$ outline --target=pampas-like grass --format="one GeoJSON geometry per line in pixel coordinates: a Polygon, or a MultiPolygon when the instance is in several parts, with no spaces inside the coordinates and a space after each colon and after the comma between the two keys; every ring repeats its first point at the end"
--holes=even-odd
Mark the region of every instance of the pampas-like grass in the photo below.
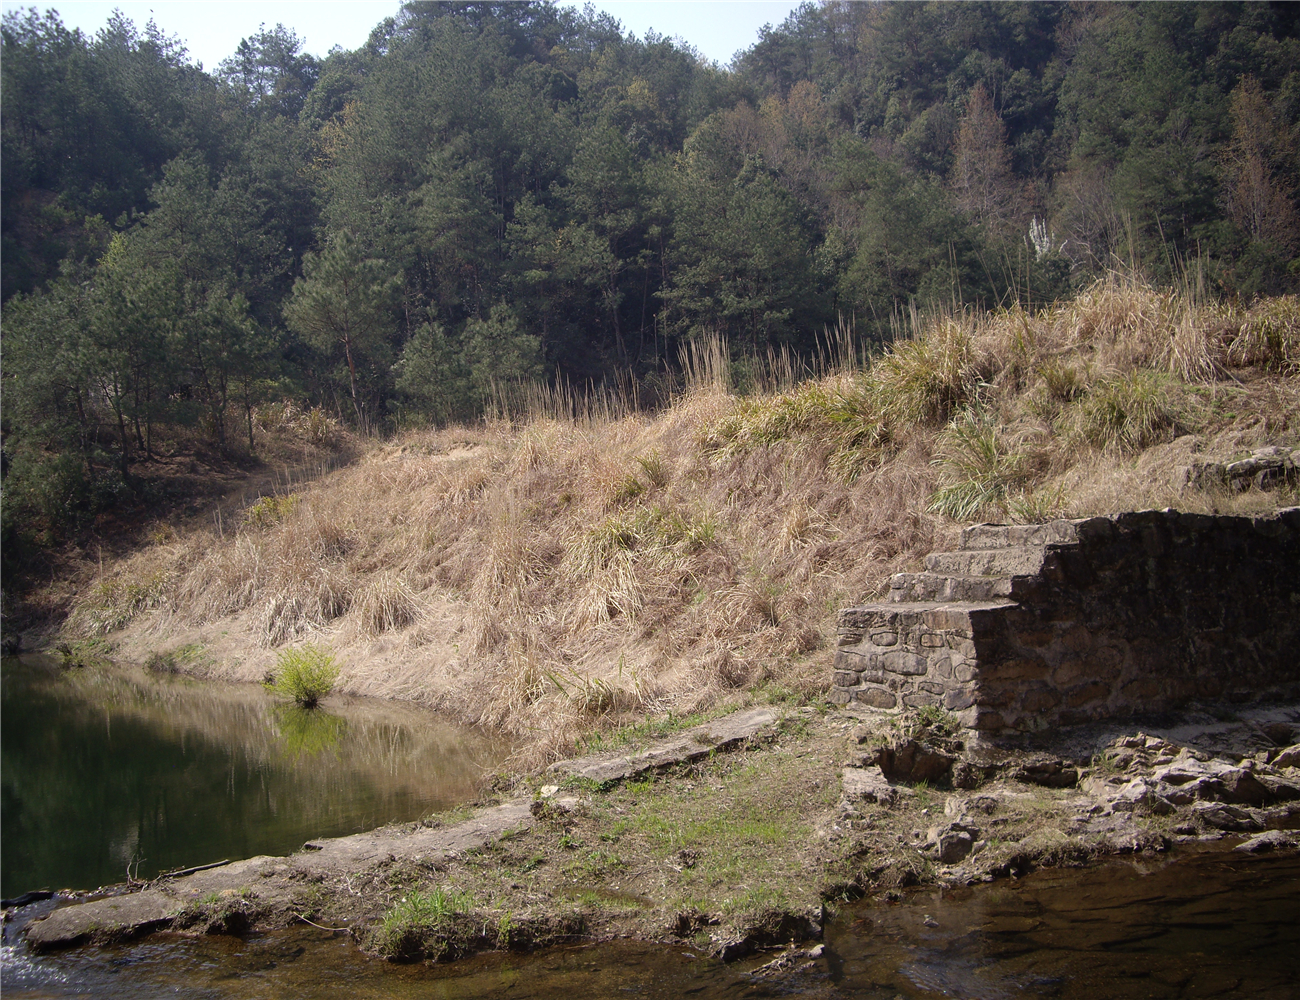
{"type": "Polygon", "coordinates": [[[1170,472],[1198,451],[1230,457],[1265,442],[1300,447],[1300,306],[1294,296],[1245,308],[1204,302],[1116,277],[1046,310],[934,316],[860,369],[861,350],[840,347],[815,378],[796,384],[793,359],[748,366],[750,384],[785,388],[741,397],[731,393],[725,345],[706,340],[688,350],[684,392],[659,412],[638,413],[612,396],[586,406],[573,392],[515,393],[496,421],[478,428],[414,431],[372,447],[351,465],[294,488],[299,502],[219,538],[202,529],[149,546],[104,569],[104,580],[153,580],[147,599],[121,588],[86,594],[71,622],[89,632],[148,618],[152,643],[164,629],[214,629],[248,637],[249,648],[224,675],[254,677],[274,647],[325,637],[349,665],[342,690],[417,699],[510,733],[520,741],[521,764],[564,753],[581,734],[653,711],[685,712],[754,698],[814,695],[829,682],[829,645],[839,607],[886,594],[888,576],[955,542],[960,517],[996,513],[1016,519],[1087,515],[1148,506],[1235,510],[1298,501],[1293,495],[1177,496],[1170,472]],[[931,504],[945,486],[953,504],[931,504]]]}

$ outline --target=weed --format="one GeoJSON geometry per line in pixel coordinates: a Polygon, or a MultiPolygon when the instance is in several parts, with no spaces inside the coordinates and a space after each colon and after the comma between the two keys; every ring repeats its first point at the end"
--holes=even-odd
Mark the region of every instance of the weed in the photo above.
{"type": "Polygon", "coordinates": [[[288,494],[279,496],[273,495],[261,497],[246,508],[243,514],[243,520],[245,524],[255,528],[267,528],[282,521],[296,509],[300,501],[298,494],[288,494]]]}
{"type": "Polygon", "coordinates": [[[54,647],[61,657],[61,666],[65,669],[86,667],[109,659],[114,651],[114,644],[98,638],[67,642],[63,642],[54,647]]]}
{"type": "Polygon", "coordinates": [[[669,480],[669,472],[668,467],[660,451],[654,450],[645,455],[639,456],[635,459],[645,474],[650,486],[656,489],[661,489],[666,486],[669,480]]]}
{"type": "Polygon", "coordinates": [[[1077,368],[1070,364],[1057,359],[1050,359],[1038,365],[1037,372],[1044,382],[1049,399],[1058,403],[1068,403],[1079,397],[1085,390],[1084,380],[1077,368]]]}
{"type": "Polygon", "coordinates": [[[647,488],[635,475],[629,474],[614,485],[611,495],[611,503],[620,504],[626,503],[643,494],[647,488]]]}
{"type": "Polygon", "coordinates": [[[397,631],[418,621],[421,614],[420,599],[402,578],[390,572],[385,572],[378,575],[370,585],[353,598],[353,609],[359,614],[361,629],[367,635],[373,637],[388,631],[397,631]]]}
{"type": "Polygon", "coordinates": [[[1291,295],[1265,300],[1251,309],[1242,322],[1239,330],[1228,349],[1228,360],[1238,365],[1256,365],[1291,375],[1300,370],[1300,296],[1291,295]]]}
{"type": "Polygon", "coordinates": [[[301,708],[310,709],[316,707],[320,699],[329,694],[338,678],[340,672],[333,655],[322,646],[311,644],[283,650],[277,656],[276,665],[266,686],[277,694],[292,698],[301,708]]]}
{"type": "Polygon", "coordinates": [[[178,673],[184,666],[199,662],[203,657],[203,646],[196,644],[187,644],[168,651],[154,651],[145,659],[144,668],[148,671],[154,673],[178,673]]]}
{"type": "Polygon", "coordinates": [[[1152,371],[1139,370],[1099,380],[1077,407],[1078,430],[1083,438],[1099,448],[1132,451],[1172,438],[1182,426],[1182,412],[1168,377],[1152,371]]]}
{"type": "Polygon", "coordinates": [[[463,892],[436,887],[428,893],[411,891],[385,914],[376,935],[376,943],[381,954],[392,956],[414,954],[423,948],[427,936],[438,931],[450,918],[467,912],[472,906],[473,898],[463,892]]]}
{"type": "Polygon", "coordinates": [[[1066,494],[1063,486],[1059,485],[1053,488],[1030,490],[1007,496],[1005,503],[1006,511],[1014,523],[1037,524],[1053,520],[1061,516],[1066,507],[1066,494]]]}
{"type": "Polygon", "coordinates": [[[166,603],[166,575],[159,570],[139,580],[110,579],[101,581],[93,590],[91,597],[73,617],[76,626],[88,637],[100,636],[123,628],[144,611],[163,607],[166,603]]]}
{"type": "Polygon", "coordinates": [[[1024,464],[1018,456],[1009,454],[991,419],[981,414],[968,412],[952,422],[940,443],[936,464],[940,465],[953,481],[937,490],[930,498],[927,509],[958,521],[974,520],[986,507],[1000,507],[1005,503],[1009,490],[1025,479],[1024,464]]]}

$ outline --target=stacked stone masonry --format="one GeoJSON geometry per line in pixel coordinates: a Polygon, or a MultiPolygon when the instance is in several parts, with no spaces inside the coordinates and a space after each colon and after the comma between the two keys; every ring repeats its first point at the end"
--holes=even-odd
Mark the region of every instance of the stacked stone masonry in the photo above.
{"type": "Polygon", "coordinates": [[[1190,701],[1227,702],[1300,697],[1300,508],[1288,508],[1268,517],[1213,516],[1162,510],[1024,526],[978,525],[963,530],[958,551],[929,554],[924,572],[895,575],[887,602],[841,610],[831,701],[892,709],[938,706],[957,713],[964,724],[986,731],[1033,730],[1137,712],[1159,712],[1190,701]]]}

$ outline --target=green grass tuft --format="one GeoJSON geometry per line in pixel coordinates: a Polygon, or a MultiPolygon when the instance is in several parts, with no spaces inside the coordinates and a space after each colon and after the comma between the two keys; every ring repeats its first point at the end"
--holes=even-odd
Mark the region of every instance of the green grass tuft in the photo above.
{"type": "Polygon", "coordinates": [[[340,672],[332,653],[322,646],[310,644],[299,647],[283,650],[277,655],[277,663],[266,685],[268,689],[280,695],[291,698],[303,708],[314,708],[320,700],[331,692],[340,672]]]}

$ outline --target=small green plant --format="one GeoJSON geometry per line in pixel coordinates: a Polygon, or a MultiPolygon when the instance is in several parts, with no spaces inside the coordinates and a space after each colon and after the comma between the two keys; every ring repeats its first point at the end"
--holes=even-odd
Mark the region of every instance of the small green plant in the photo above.
{"type": "Polygon", "coordinates": [[[637,457],[636,460],[643,470],[651,486],[657,489],[662,489],[669,481],[669,471],[666,463],[659,451],[652,451],[646,455],[637,457]]]}
{"type": "Polygon", "coordinates": [[[430,893],[411,891],[386,913],[376,936],[380,954],[395,956],[416,954],[422,949],[426,936],[436,931],[452,917],[467,912],[474,902],[467,893],[435,887],[430,893]]]}
{"type": "Polygon", "coordinates": [[[502,950],[509,950],[510,946],[511,936],[515,926],[510,912],[506,911],[498,918],[497,929],[497,947],[502,950]]]}
{"type": "Polygon", "coordinates": [[[245,509],[243,519],[245,524],[259,528],[265,528],[279,522],[289,515],[298,505],[300,499],[295,493],[282,496],[263,496],[245,509]]]}
{"type": "Polygon", "coordinates": [[[937,705],[924,706],[917,710],[916,716],[917,728],[923,728],[942,735],[953,735],[962,727],[956,716],[937,705]]]}
{"type": "Polygon", "coordinates": [[[266,683],[267,688],[277,694],[291,698],[300,706],[308,709],[316,707],[320,700],[331,692],[339,674],[339,668],[330,652],[322,646],[311,644],[283,650],[277,656],[276,665],[266,683]]]}

